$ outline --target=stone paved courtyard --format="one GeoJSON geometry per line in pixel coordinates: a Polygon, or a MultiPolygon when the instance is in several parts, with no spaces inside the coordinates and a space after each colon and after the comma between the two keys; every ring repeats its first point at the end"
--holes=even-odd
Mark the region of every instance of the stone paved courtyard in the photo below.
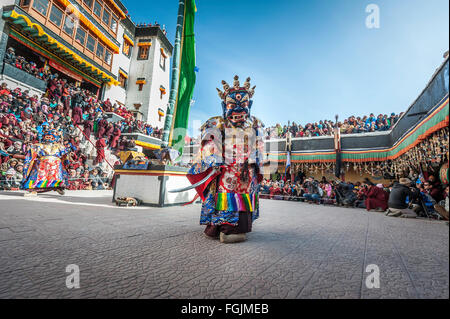
{"type": "Polygon", "coordinates": [[[203,227],[198,225],[199,205],[169,208],[117,208],[111,204],[111,192],[81,192],[69,192],[63,197],[51,194],[25,198],[16,193],[0,193],[0,298],[449,298],[449,227],[443,222],[385,217],[383,213],[367,212],[362,210],[319,206],[305,203],[261,200],[262,212],[246,242],[232,245],[225,245],[202,236],[203,227]],[[80,288],[71,290],[66,287],[66,267],[71,263],[80,267],[80,288]],[[380,289],[367,289],[365,282],[368,275],[365,270],[369,264],[378,265],[380,272],[380,289]]]}

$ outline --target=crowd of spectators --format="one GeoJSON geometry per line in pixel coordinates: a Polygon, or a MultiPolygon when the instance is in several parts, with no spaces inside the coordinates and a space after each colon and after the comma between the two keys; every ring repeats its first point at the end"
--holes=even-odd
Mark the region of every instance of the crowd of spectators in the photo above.
{"type": "MultiPolygon", "coordinates": [[[[67,104],[71,97],[75,94],[76,88],[73,84],[69,84],[65,79],[59,79],[59,73],[52,73],[48,65],[38,68],[35,62],[26,61],[24,57],[16,56],[14,48],[10,47],[5,54],[4,62],[12,65],[47,82],[49,94],[49,107],[54,107],[58,105],[57,101],[61,101],[64,106],[68,108],[67,104]]],[[[95,111],[100,110],[104,112],[112,112],[124,118],[124,120],[117,122],[122,133],[140,133],[157,138],[161,138],[162,132],[162,128],[154,127],[144,121],[136,120],[132,113],[123,106],[111,103],[109,99],[101,103],[95,99],[94,94],[90,94],[87,99],[82,98],[77,102],[81,105],[93,102],[99,104],[95,111]]],[[[86,121],[87,116],[86,112],[80,116],[86,121]]]]}
{"type": "Polygon", "coordinates": [[[355,183],[338,181],[329,181],[324,177],[320,180],[316,180],[312,177],[306,178],[303,174],[299,174],[293,182],[284,179],[272,180],[264,179],[260,186],[260,197],[277,200],[295,200],[318,204],[339,205],[349,207],[361,208],[371,211],[385,212],[388,216],[412,218],[417,217],[433,217],[448,220],[449,216],[449,185],[442,185],[433,175],[417,178],[414,182],[407,178],[403,178],[388,185],[374,184],[367,177],[364,181],[355,183]]]}
{"type": "MultiPolygon", "coordinates": [[[[104,150],[97,149],[98,153],[103,153],[103,158],[91,167],[87,164],[88,156],[80,146],[87,139],[76,130],[79,126],[87,136],[92,135],[89,131],[92,126],[92,120],[99,114],[97,102],[93,97],[90,92],[82,90],[74,91],[67,96],[54,96],[50,100],[46,95],[40,98],[36,95],[31,96],[27,90],[23,91],[19,88],[10,91],[6,83],[2,83],[0,90],[0,189],[17,189],[23,177],[23,161],[32,144],[37,143],[42,132],[47,129],[56,129],[63,138],[62,142],[66,145],[72,144],[77,150],[71,152],[64,158],[64,166],[70,174],[68,189],[97,189],[108,188],[110,183],[109,177],[102,169],[100,165],[104,160],[104,150]],[[81,95],[86,103],[82,104],[76,102],[76,95],[81,95]]],[[[124,150],[130,146],[130,142],[124,139],[116,141],[114,129],[107,132],[102,133],[101,139],[106,139],[105,148],[115,146],[117,150],[124,150]]]]}
{"type": "MultiPolygon", "coordinates": [[[[105,189],[111,187],[111,176],[102,169],[102,164],[106,161],[105,148],[110,149],[114,153],[131,149],[136,145],[121,134],[137,132],[157,137],[161,134],[160,130],[134,118],[130,112],[123,107],[113,104],[108,100],[100,101],[95,94],[86,89],[81,88],[60,78],[58,73],[46,73],[47,91],[43,96],[33,95],[27,90],[23,90],[19,87],[14,89],[8,87],[7,83],[2,83],[0,87],[0,189],[17,189],[23,177],[23,163],[26,155],[32,144],[39,142],[39,136],[44,130],[51,129],[58,131],[63,138],[62,142],[66,145],[72,144],[77,150],[71,152],[65,157],[63,162],[69,176],[68,189],[105,189]],[[96,147],[97,157],[88,165],[89,156],[81,145],[86,145],[92,142],[92,148],[96,147]],[[114,123],[109,122],[107,112],[114,112],[125,119],[114,123]]],[[[14,49],[9,48],[5,56],[5,63],[21,61],[20,68],[28,70],[28,65],[35,65],[15,56],[14,49]]],[[[111,165],[119,163],[108,163],[111,165]]]]}
{"type": "Polygon", "coordinates": [[[154,127],[150,124],[140,120],[136,119],[131,112],[124,107],[116,104],[113,105],[108,97],[103,103],[102,108],[103,112],[111,112],[116,114],[124,118],[124,120],[118,121],[115,123],[120,127],[121,133],[138,133],[158,138],[162,138],[162,130],[157,127],[154,127]]]}
{"type": "Polygon", "coordinates": [[[4,62],[24,71],[36,77],[37,78],[48,82],[52,76],[50,69],[48,65],[38,68],[36,63],[33,61],[28,61],[23,57],[15,54],[15,48],[9,47],[5,53],[4,62]]]}
{"type": "MultiPolygon", "coordinates": [[[[305,125],[297,124],[293,122],[283,126],[279,124],[271,127],[266,127],[264,133],[266,140],[275,139],[286,138],[287,132],[291,132],[291,137],[296,138],[322,136],[333,136],[333,129],[336,125],[334,121],[328,120],[322,120],[314,123],[308,123],[305,125]]],[[[372,113],[368,116],[358,117],[352,116],[342,122],[340,121],[336,122],[341,134],[351,134],[381,131],[386,131],[390,130],[403,114],[403,112],[399,114],[393,113],[389,116],[385,114],[380,114],[376,116],[372,113]]],[[[190,145],[198,144],[200,139],[191,137],[190,140],[190,145]]]]}
{"type": "MultiPolygon", "coordinates": [[[[337,125],[340,130],[341,134],[350,134],[390,130],[402,115],[404,113],[396,114],[392,112],[390,116],[381,114],[376,116],[372,113],[368,116],[359,117],[352,116],[346,119],[342,122],[338,120],[337,125]]],[[[326,136],[331,136],[336,123],[330,120],[323,120],[313,123],[308,123],[305,125],[297,124],[293,122],[283,126],[279,125],[265,128],[265,139],[280,138],[285,138],[287,133],[290,132],[292,137],[303,137],[326,136]]]]}

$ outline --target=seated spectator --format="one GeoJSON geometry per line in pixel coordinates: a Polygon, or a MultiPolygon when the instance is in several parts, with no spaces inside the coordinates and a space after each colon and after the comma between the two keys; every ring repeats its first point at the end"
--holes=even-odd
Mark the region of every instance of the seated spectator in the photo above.
{"type": "Polygon", "coordinates": [[[309,202],[311,202],[318,203],[321,197],[318,186],[317,182],[312,178],[309,178],[305,183],[306,192],[304,194],[305,199],[309,202]]]}
{"type": "Polygon", "coordinates": [[[282,190],[282,194],[284,199],[289,199],[291,197],[292,193],[292,187],[290,183],[290,181],[287,181],[282,190]]]}
{"type": "Polygon", "coordinates": [[[424,186],[426,193],[430,195],[436,202],[440,202],[443,198],[443,195],[440,182],[438,181],[434,175],[429,175],[427,180],[424,184],[424,186]]]}
{"type": "Polygon", "coordinates": [[[413,210],[409,208],[409,204],[407,203],[407,199],[411,201],[418,197],[419,193],[417,189],[411,187],[411,181],[407,178],[400,178],[399,182],[395,182],[392,188],[389,196],[388,205],[388,210],[386,214],[388,216],[395,217],[416,218],[417,214],[413,210]]]}
{"type": "Polygon", "coordinates": [[[94,169],[91,171],[91,175],[90,173],[89,178],[91,182],[92,189],[97,190],[102,190],[106,189],[102,179],[101,180],[101,176],[99,174],[98,169],[94,169]]]}
{"type": "Polygon", "coordinates": [[[357,198],[356,194],[354,192],[354,188],[352,184],[350,183],[341,182],[337,182],[334,187],[336,195],[336,203],[340,205],[349,206],[353,206],[357,198]]]}
{"type": "Polygon", "coordinates": [[[382,184],[375,185],[368,179],[365,180],[367,186],[365,189],[365,204],[367,211],[374,210],[384,212],[388,207],[387,203],[388,199],[387,193],[384,190],[382,184]]]}
{"type": "Polygon", "coordinates": [[[278,182],[275,182],[272,187],[271,186],[269,193],[270,191],[270,199],[274,199],[278,200],[282,199],[282,190],[278,182]]]}
{"type": "Polygon", "coordinates": [[[0,190],[14,190],[18,189],[20,185],[20,180],[19,182],[16,178],[16,172],[13,168],[9,168],[6,172],[5,177],[4,175],[0,181],[0,190]]]}
{"type": "Polygon", "coordinates": [[[443,196],[445,198],[438,203],[434,205],[434,208],[439,215],[444,219],[448,221],[449,219],[449,185],[446,185],[445,184],[443,196]]]}

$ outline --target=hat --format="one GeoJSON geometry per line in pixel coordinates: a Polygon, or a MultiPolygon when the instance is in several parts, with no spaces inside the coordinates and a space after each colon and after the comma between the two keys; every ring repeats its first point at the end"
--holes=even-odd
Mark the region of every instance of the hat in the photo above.
{"type": "Polygon", "coordinates": [[[411,180],[408,178],[400,178],[399,183],[403,185],[409,185],[411,184],[411,180]]]}

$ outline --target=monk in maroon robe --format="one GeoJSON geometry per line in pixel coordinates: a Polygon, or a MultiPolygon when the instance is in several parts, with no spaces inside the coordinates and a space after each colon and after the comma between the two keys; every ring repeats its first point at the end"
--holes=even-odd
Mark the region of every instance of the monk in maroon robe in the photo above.
{"type": "Polygon", "coordinates": [[[106,120],[102,118],[98,123],[97,138],[103,138],[106,131],[106,128],[108,124],[107,120],[106,120]]]}
{"type": "Polygon", "coordinates": [[[365,192],[366,198],[365,202],[366,208],[369,211],[373,209],[378,209],[384,211],[388,208],[387,201],[388,203],[388,197],[386,192],[380,187],[375,185],[371,185],[365,192]]]}
{"type": "Polygon", "coordinates": [[[101,138],[96,142],[95,146],[96,145],[97,154],[96,158],[94,162],[94,165],[96,165],[103,162],[105,159],[105,155],[104,148],[106,147],[106,143],[104,139],[102,138],[101,138]]]}
{"type": "Polygon", "coordinates": [[[94,125],[92,120],[90,119],[92,118],[87,118],[89,119],[85,120],[83,125],[84,129],[84,134],[86,138],[90,139],[91,132],[93,131],[93,125],[94,125]]]}
{"type": "Polygon", "coordinates": [[[81,123],[83,112],[81,107],[77,106],[76,105],[73,109],[72,116],[72,121],[74,125],[79,125],[77,124],[81,123]]]}
{"type": "Polygon", "coordinates": [[[118,142],[121,135],[121,131],[119,126],[118,125],[114,125],[115,129],[114,127],[113,135],[111,136],[110,143],[109,145],[112,149],[117,147],[118,146],[118,142]]]}
{"type": "Polygon", "coordinates": [[[106,129],[105,135],[105,139],[108,141],[110,141],[114,130],[114,127],[112,123],[109,123],[106,129]]]}

